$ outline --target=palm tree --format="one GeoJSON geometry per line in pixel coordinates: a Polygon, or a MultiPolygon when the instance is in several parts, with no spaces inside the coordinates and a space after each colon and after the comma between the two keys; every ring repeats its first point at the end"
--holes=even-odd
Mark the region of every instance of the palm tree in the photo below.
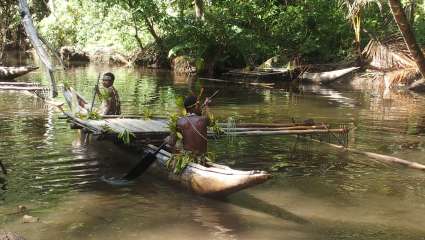
{"type": "Polygon", "coordinates": [[[344,0],[343,5],[344,3],[348,10],[348,17],[351,21],[355,35],[355,43],[358,56],[360,62],[362,61],[362,57],[361,40],[361,29],[362,11],[367,5],[372,3],[376,3],[381,10],[381,2],[378,0],[344,0]]]}
{"type": "Polygon", "coordinates": [[[202,0],[194,0],[194,3],[195,15],[197,19],[204,20],[204,1],[202,0]]]}
{"type": "Polygon", "coordinates": [[[400,0],[388,0],[394,19],[397,24],[405,42],[409,50],[412,57],[416,63],[421,74],[425,79],[425,59],[423,53],[417,43],[413,32],[411,28],[408,20],[402,6],[400,0]]]}

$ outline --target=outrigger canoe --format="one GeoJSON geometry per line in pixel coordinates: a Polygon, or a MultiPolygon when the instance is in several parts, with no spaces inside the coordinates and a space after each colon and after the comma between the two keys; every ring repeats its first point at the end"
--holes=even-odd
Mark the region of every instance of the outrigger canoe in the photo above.
{"type": "Polygon", "coordinates": [[[35,70],[39,68],[38,67],[32,66],[28,66],[10,67],[0,66],[0,79],[9,79],[9,80],[23,75],[35,70]]]}
{"type": "MultiPolygon", "coordinates": [[[[177,175],[168,169],[167,162],[172,155],[162,149],[156,156],[156,160],[152,164],[147,171],[153,175],[174,182],[183,187],[199,195],[215,197],[222,197],[244,189],[250,187],[260,184],[268,180],[271,176],[268,172],[256,170],[246,171],[235,170],[227,166],[208,162],[208,166],[204,166],[195,163],[191,163],[185,168],[181,174],[177,175]]],[[[93,120],[84,120],[77,117],[73,114],[64,112],[68,119],[73,123],[93,134],[101,136],[106,134],[110,131],[114,132],[114,136],[126,130],[132,132],[136,141],[162,139],[170,133],[167,125],[167,121],[163,119],[128,119],[124,118],[93,120]],[[109,130],[105,132],[105,127],[109,130]]],[[[73,89],[68,89],[65,95],[65,97],[71,109],[78,111],[75,101],[75,95],[80,98],[73,89]]],[[[145,151],[156,151],[156,147],[148,144],[145,151]]]]}
{"type": "MultiPolygon", "coordinates": [[[[262,183],[270,179],[271,175],[264,171],[255,170],[247,171],[236,170],[224,165],[209,163],[209,166],[204,166],[195,163],[191,163],[185,168],[181,174],[177,175],[170,171],[167,167],[167,162],[172,155],[162,149],[156,156],[157,158],[149,168],[147,172],[153,175],[161,177],[162,179],[169,180],[195,193],[203,196],[218,197],[223,197],[236,192],[262,183]]],[[[147,151],[154,152],[157,148],[151,145],[148,145],[147,151]]]]}

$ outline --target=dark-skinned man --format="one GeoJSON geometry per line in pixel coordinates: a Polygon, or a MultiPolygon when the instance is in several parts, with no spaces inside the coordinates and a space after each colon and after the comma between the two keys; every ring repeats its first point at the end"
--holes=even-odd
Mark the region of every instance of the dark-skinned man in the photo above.
{"type": "MultiPolygon", "coordinates": [[[[121,105],[119,97],[118,92],[113,85],[115,78],[114,74],[110,72],[106,72],[102,77],[102,85],[103,87],[101,91],[96,84],[95,92],[96,90],[96,95],[98,95],[102,102],[99,110],[101,115],[121,115],[121,105]]],[[[77,95],[78,104],[84,109],[89,112],[90,106],[85,100],[81,98],[77,95]]]]}
{"type": "MultiPolygon", "coordinates": [[[[196,96],[189,96],[184,99],[184,104],[187,114],[186,116],[180,117],[177,121],[177,131],[182,135],[182,150],[178,150],[174,149],[175,154],[171,160],[169,165],[174,168],[175,172],[179,173],[182,169],[176,169],[176,161],[178,161],[185,157],[187,158],[191,158],[191,162],[195,162],[200,164],[205,165],[207,161],[207,145],[208,141],[207,136],[207,128],[210,124],[210,120],[207,115],[209,99],[206,99],[203,105],[200,104],[196,96]]],[[[168,137],[168,142],[171,148],[175,148],[177,137],[176,135],[168,137]]]]}

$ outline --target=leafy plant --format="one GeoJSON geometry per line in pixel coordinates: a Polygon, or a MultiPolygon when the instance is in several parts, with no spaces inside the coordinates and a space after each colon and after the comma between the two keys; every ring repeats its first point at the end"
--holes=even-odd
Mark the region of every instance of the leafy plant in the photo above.
{"type": "Polygon", "coordinates": [[[117,137],[118,137],[118,139],[122,141],[125,144],[129,144],[134,137],[135,139],[135,134],[130,131],[127,129],[125,129],[125,130],[119,133],[117,137]]]}

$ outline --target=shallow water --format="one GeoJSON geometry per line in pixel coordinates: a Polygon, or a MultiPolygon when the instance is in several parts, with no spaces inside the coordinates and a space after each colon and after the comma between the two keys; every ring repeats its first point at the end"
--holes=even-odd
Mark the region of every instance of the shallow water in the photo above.
{"type": "MultiPolygon", "coordinates": [[[[0,193],[0,228],[20,233],[28,239],[272,239],[425,239],[425,176],[422,172],[379,163],[362,156],[345,153],[321,144],[286,136],[227,138],[210,141],[209,148],[216,156],[218,162],[240,169],[260,169],[270,171],[274,177],[264,184],[240,192],[220,200],[199,197],[149,175],[144,175],[131,185],[109,185],[101,178],[117,176],[125,172],[139,157],[105,141],[94,141],[69,128],[66,120],[58,118],[61,114],[34,97],[15,92],[0,92],[0,159],[9,170],[0,193]],[[17,213],[17,204],[28,207],[27,214],[40,218],[40,222],[24,224],[20,222],[24,213],[17,213]]],[[[300,90],[249,88],[243,86],[215,84],[179,77],[164,71],[142,71],[124,68],[108,69],[104,67],[88,66],[57,73],[59,83],[68,82],[90,100],[97,72],[111,70],[117,75],[116,87],[123,103],[122,109],[124,114],[143,114],[149,112],[160,115],[176,109],[175,98],[186,94],[191,90],[197,92],[204,86],[208,96],[217,89],[221,90],[210,108],[215,116],[225,120],[231,117],[243,122],[287,122],[294,118],[297,122],[312,117],[315,121],[335,124],[344,123],[355,127],[349,138],[351,147],[395,156],[424,163],[425,99],[421,96],[394,92],[390,99],[383,99],[379,93],[355,90],[349,88],[335,89],[305,86],[300,90]]],[[[26,77],[46,84],[40,70],[26,77]]]]}

